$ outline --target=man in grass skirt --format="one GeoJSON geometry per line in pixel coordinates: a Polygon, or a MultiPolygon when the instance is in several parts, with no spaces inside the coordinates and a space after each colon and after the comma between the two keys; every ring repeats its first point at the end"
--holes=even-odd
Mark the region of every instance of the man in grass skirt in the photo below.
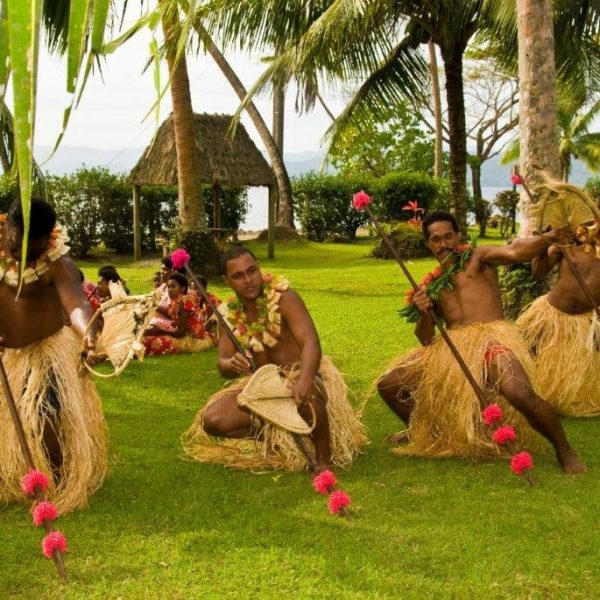
{"type": "Polygon", "coordinates": [[[220,331],[218,369],[224,377],[234,380],[230,386],[215,394],[198,414],[194,424],[184,435],[184,449],[188,455],[202,462],[210,462],[243,469],[258,470],[279,468],[292,471],[307,468],[307,462],[289,431],[258,418],[246,408],[238,405],[238,396],[246,387],[250,377],[250,364],[247,358],[251,356],[257,368],[271,363],[279,366],[289,379],[298,411],[308,423],[314,414],[316,422],[311,437],[315,461],[320,471],[335,465],[348,467],[367,440],[362,426],[348,401],[346,384],[329,357],[322,356],[319,338],[310,314],[299,295],[290,288],[287,280],[262,273],[254,255],[246,248],[236,245],[223,255],[221,265],[224,280],[237,295],[220,305],[219,309],[242,347],[249,353],[246,357],[238,352],[228,335],[220,331]]]}
{"type": "MultiPolygon", "coordinates": [[[[93,313],[82,290],[80,274],[68,255],[67,236],[63,228],[57,224],[54,209],[42,200],[32,199],[27,262],[22,284],[19,275],[24,227],[20,201],[13,202],[8,214],[0,217],[0,351],[36,468],[48,475],[50,482],[49,496],[61,513],[86,506],[88,498],[103,482],[107,469],[106,428],[99,397],[90,374],[80,372],[82,337],[86,336],[88,351],[93,351],[95,334],[86,330],[93,313]]],[[[28,470],[4,393],[0,390],[0,501],[18,501],[24,499],[19,480],[28,470]]]]}
{"type": "Polygon", "coordinates": [[[419,291],[408,296],[409,303],[403,314],[416,321],[415,333],[423,347],[397,358],[378,381],[378,390],[384,401],[407,425],[408,444],[394,449],[395,453],[420,456],[443,457],[451,456],[479,458],[497,456],[507,450],[492,441],[482,420],[479,400],[443,339],[435,334],[434,323],[429,313],[432,308],[444,319],[450,336],[475,379],[503,407],[506,423],[514,427],[522,444],[526,446],[536,443],[534,429],[552,442],[563,471],[567,473],[583,472],[585,467],[567,440],[559,420],[550,406],[535,392],[534,367],[526,346],[516,327],[504,320],[502,310],[496,266],[530,260],[554,241],[556,233],[548,233],[504,246],[461,247],[456,219],[448,212],[434,212],[423,218],[423,231],[427,244],[440,266],[425,278],[419,291]]]}
{"type": "Polygon", "coordinates": [[[536,299],[516,321],[533,353],[538,373],[538,380],[547,400],[561,416],[592,416],[600,414],[600,319],[563,256],[567,253],[589,289],[596,304],[600,304],[600,222],[596,222],[578,228],[577,242],[573,245],[553,245],[542,250],[532,262],[533,277],[541,278],[559,264],[558,280],[549,293],[536,299]]]}

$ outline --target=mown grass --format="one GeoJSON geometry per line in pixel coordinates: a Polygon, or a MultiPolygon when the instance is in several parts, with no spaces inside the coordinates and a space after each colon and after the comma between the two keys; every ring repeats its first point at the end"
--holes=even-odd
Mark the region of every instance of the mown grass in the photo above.
{"type": "MultiPolygon", "coordinates": [[[[566,421],[566,430],[588,464],[589,474],[576,478],[562,476],[552,456],[536,456],[538,487],[530,488],[509,473],[507,463],[399,458],[390,454],[382,439],[401,425],[376,397],[370,399],[364,416],[372,442],[350,471],[338,473],[343,486],[352,496],[355,516],[351,523],[328,515],[323,498],[312,492],[308,475],[280,473],[255,475],[182,460],[179,438],[208,397],[223,384],[215,368],[215,351],[197,355],[153,358],[131,365],[121,378],[98,382],[110,431],[110,476],[85,510],[65,516],[59,522],[71,542],[66,562],[71,581],[66,587],[58,583],[52,565],[38,552],[42,533],[32,527],[25,508],[10,506],[1,510],[0,598],[132,598],[269,597],[394,598],[448,597],[589,598],[598,595],[598,545],[600,422],[596,419],[566,421]]],[[[285,274],[305,300],[317,324],[324,349],[346,375],[356,403],[392,357],[415,345],[411,329],[395,315],[407,286],[395,264],[366,258],[368,241],[353,245],[298,243],[280,244],[275,261],[267,261],[265,244],[251,243],[265,270],[285,274]]],[[[135,293],[148,289],[157,261],[136,265],[123,259],[115,261],[135,293]]],[[[433,266],[431,260],[418,260],[409,265],[418,278],[433,266]]],[[[81,265],[91,278],[99,264],[87,262],[81,265]]],[[[224,288],[215,281],[210,289],[224,294],[224,288]]]]}

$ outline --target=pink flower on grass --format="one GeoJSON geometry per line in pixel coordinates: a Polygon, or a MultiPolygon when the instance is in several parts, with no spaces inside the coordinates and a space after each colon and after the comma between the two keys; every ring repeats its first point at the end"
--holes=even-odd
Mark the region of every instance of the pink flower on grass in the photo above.
{"type": "Polygon", "coordinates": [[[525,470],[531,470],[534,466],[532,457],[527,451],[523,451],[516,454],[512,457],[511,464],[511,469],[516,475],[521,476],[525,470]]]}
{"type": "Polygon", "coordinates": [[[177,269],[181,269],[185,267],[185,266],[189,261],[191,257],[189,253],[183,248],[178,248],[172,252],[171,257],[173,268],[177,269]]]}
{"type": "Polygon", "coordinates": [[[494,432],[492,437],[494,442],[499,445],[506,445],[507,443],[516,439],[516,434],[512,426],[506,425],[497,428],[494,432]]]}
{"type": "Polygon", "coordinates": [[[326,470],[314,476],[313,483],[314,489],[320,494],[325,495],[329,492],[328,488],[336,484],[336,478],[334,473],[328,470],[326,470]]]}
{"type": "Polygon", "coordinates": [[[343,508],[348,506],[351,502],[350,498],[344,491],[340,490],[336,490],[329,495],[328,507],[330,514],[334,515],[339,513],[343,508]]]}
{"type": "Polygon", "coordinates": [[[67,544],[66,539],[63,533],[59,531],[54,531],[49,533],[43,538],[42,543],[42,547],[44,555],[48,558],[52,558],[54,550],[58,550],[62,553],[67,551],[67,544]]]}
{"type": "Polygon", "coordinates": [[[27,474],[21,478],[21,485],[22,489],[27,496],[34,496],[37,486],[42,491],[47,489],[49,485],[49,478],[42,472],[34,470],[29,470],[27,474]]]}
{"type": "Polygon", "coordinates": [[[520,175],[518,174],[512,174],[510,178],[513,185],[522,185],[523,181],[520,175]]]}
{"type": "Polygon", "coordinates": [[[372,202],[372,198],[363,190],[361,190],[354,194],[352,203],[354,208],[357,210],[362,210],[372,202]]]}
{"type": "Polygon", "coordinates": [[[503,412],[500,406],[495,403],[490,403],[482,412],[482,417],[486,425],[490,427],[498,420],[502,418],[503,412]]]}
{"type": "Polygon", "coordinates": [[[43,525],[47,521],[51,521],[55,520],[58,516],[58,512],[56,506],[50,502],[46,501],[43,501],[36,504],[32,512],[33,518],[33,522],[35,526],[39,526],[43,525]]]}

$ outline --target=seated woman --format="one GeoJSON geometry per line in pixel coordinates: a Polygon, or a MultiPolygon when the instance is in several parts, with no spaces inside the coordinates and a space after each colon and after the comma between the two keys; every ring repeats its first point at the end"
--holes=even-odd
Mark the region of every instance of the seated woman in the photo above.
{"type": "Polygon", "coordinates": [[[82,288],[87,300],[89,303],[93,311],[96,312],[101,304],[100,299],[98,293],[98,287],[90,281],[85,279],[84,273],[78,268],[79,275],[82,283],[82,288]]]}
{"type": "Polygon", "coordinates": [[[99,275],[97,291],[101,303],[111,299],[111,293],[109,287],[109,282],[120,283],[123,289],[127,295],[130,295],[130,290],[127,288],[126,283],[121,277],[114,266],[110,265],[105,265],[98,270],[98,277],[99,275]]]}
{"type": "Polygon", "coordinates": [[[159,306],[156,310],[159,314],[169,318],[170,328],[153,324],[147,329],[143,341],[147,355],[153,355],[174,354],[188,352],[199,352],[215,345],[216,341],[215,336],[205,329],[206,313],[199,305],[197,298],[193,295],[188,294],[188,282],[184,275],[177,273],[171,273],[168,278],[167,288],[170,300],[169,306],[165,309],[159,306]]]}

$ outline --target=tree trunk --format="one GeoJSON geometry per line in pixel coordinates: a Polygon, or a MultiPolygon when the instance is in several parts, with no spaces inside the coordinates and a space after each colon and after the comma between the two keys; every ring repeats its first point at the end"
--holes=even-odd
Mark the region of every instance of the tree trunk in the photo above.
{"type": "Polygon", "coordinates": [[[448,110],[449,145],[450,155],[449,159],[450,165],[451,186],[454,203],[455,214],[461,233],[466,234],[467,199],[466,176],[467,151],[466,146],[466,131],[462,66],[464,48],[456,46],[445,52],[441,47],[446,81],[446,95],[448,110]]]}
{"type": "MultiPolygon", "coordinates": [[[[281,85],[274,85],[273,92],[273,138],[281,157],[284,157],[284,128],[285,106],[285,88],[281,85]]],[[[294,229],[293,216],[293,206],[283,198],[278,198],[277,205],[276,226],[288,229],[294,229]]]]}
{"type": "Polygon", "coordinates": [[[472,179],[473,197],[473,201],[475,202],[482,199],[481,178],[481,162],[476,159],[470,163],[471,173],[472,179]]]}
{"type": "Polygon", "coordinates": [[[560,165],[563,182],[568,182],[570,173],[570,159],[569,155],[560,157],[560,165]]]}
{"type": "Polygon", "coordinates": [[[435,122],[435,138],[434,161],[434,177],[442,177],[442,159],[443,141],[442,118],[441,95],[440,91],[439,76],[435,46],[434,42],[430,39],[428,43],[430,63],[433,110],[435,122]]]}
{"type": "MultiPolygon", "coordinates": [[[[560,177],[559,140],[556,107],[556,77],[554,53],[553,4],[552,0],[517,0],[518,39],[520,107],[520,172],[531,187],[537,183],[539,171],[544,170],[554,177],[560,177]]],[[[521,218],[520,236],[525,236],[530,233],[529,220],[529,199],[522,189],[520,202],[521,218]]]]}
{"type": "MultiPolygon", "coordinates": [[[[177,63],[173,44],[167,47],[166,55],[171,81],[171,92],[173,108],[172,114],[177,160],[178,184],[178,206],[181,232],[195,232],[207,229],[207,224],[198,171],[199,157],[195,136],[195,122],[191,99],[186,59],[184,52],[177,63]]],[[[176,10],[166,10],[162,18],[162,24],[165,40],[177,40],[180,30],[180,26],[176,10]]]]}
{"type": "MultiPolygon", "coordinates": [[[[267,151],[275,177],[280,201],[289,206],[293,206],[291,185],[287,171],[281,155],[268,127],[252,101],[245,108],[255,127],[267,151]]],[[[205,47],[224,75],[234,90],[240,101],[246,97],[247,92],[244,86],[223,55],[217,47],[207,31],[200,23],[196,22],[193,27],[204,41],[205,47]]]]}

